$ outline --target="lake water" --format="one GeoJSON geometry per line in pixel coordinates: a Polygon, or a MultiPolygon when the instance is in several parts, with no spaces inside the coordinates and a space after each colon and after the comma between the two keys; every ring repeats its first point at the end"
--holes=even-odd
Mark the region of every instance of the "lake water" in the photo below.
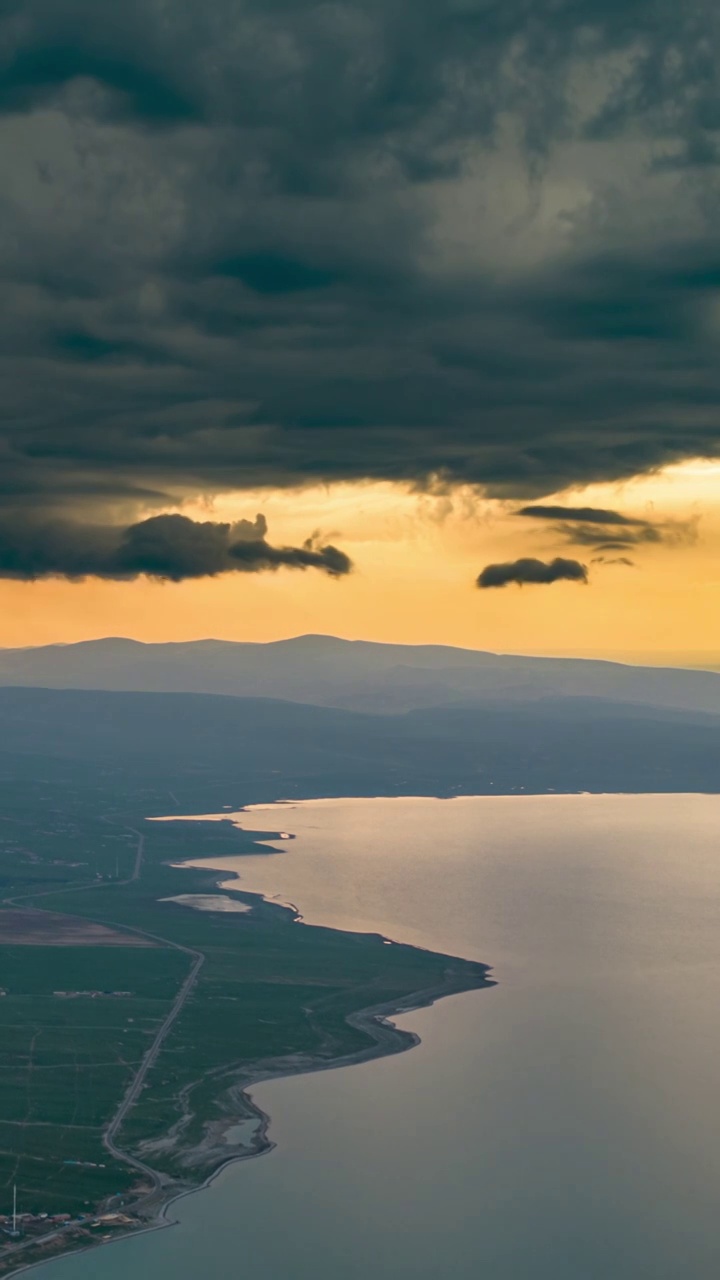
{"type": "Polygon", "coordinates": [[[283,827],[297,836],[275,856],[237,859],[243,887],[292,900],[309,921],[372,930],[491,963],[498,987],[448,999],[398,1020],[423,1038],[418,1049],[386,1060],[258,1086],[253,1096],[272,1117],[273,1153],[229,1168],[207,1189],[175,1206],[182,1225],[45,1266],[36,1273],[49,1280],[404,1280],[717,1280],[720,1261],[720,796],[573,797],[321,801],[242,815],[246,828],[283,827]]]}

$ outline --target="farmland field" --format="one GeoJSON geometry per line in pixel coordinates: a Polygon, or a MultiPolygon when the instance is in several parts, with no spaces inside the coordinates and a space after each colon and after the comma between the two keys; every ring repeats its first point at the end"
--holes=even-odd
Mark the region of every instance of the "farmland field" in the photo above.
{"type": "MultiPolygon", "coordinates": [[[[12,772],[5,756],[0,790],[0,1214],[9,1212],[15,1185],[19,1211],[29,1216],[21,1241],[0,1245],[0,1276],[45,1252],[85,1243],[93,1237],[82,1220],[118,1209],[129,1215],[129,1227],[152,1220],[171,1192],[197,1185],[230,1157],[242,1157],[267,1148],[264,1123],[242,1088],[259,1074],[295,1071],[409,1047],[412,1037],[347,1015],[485,984],[484,967],[400,945],[385,946],[381,937],[299,925],[294,911],[243,892],[223,891],[247,911],[196,910],[177,898],[214,893],[216,873],[180,865],[186,860],[247,852],[275,855],[277,832],[242,831],[225,824],[148,823],[145,819],[179,803],[160,767],[117,771],[42,758],[35,774],[24,756],[12,772]],[[247,1120],[247,1135],[233,1147],[224,1135],[247,1120]],[[72,1220],[48,1235],[47,1221],[60,1215],[72,1220]]],[[[201,811],[217,803],[218,780],[191,775],[175,785],[201,811]]],[[[222,792],[236,805],[238,789],[226,778],[222,792]]]]}

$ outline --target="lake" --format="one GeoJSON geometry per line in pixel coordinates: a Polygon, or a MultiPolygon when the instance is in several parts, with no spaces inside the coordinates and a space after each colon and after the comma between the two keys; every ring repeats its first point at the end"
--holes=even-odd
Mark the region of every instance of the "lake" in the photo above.
{"type": "Polygon", "coordinates": [[[246,828],[283,828],[297,837],[272,855],[222,861],[242,875],[240,887],[294,902],[308,921],[373,931],[490,963],[499,986],[450,998],[397,1020],[423,1038],[419,1048],[385,1060],[257,1086],[253,1097],[272,1118],[273,1153],[226,1169],[210,1188],[175,1205],[181,1225],[38,1268],[42,1280],[370,1280],[716,1280],[720,1266],[720,797],[666,796],[568,796],[312,801],[242,814],[246,828]]]}

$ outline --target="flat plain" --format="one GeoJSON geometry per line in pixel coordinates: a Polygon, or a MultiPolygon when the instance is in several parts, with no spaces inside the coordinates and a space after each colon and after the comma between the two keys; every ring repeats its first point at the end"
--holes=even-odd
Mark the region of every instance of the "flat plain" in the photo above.
{"type": "Polygon", "coordinates": [[[216,874],[181,866],[184,859],[252,851],[274,856],[278,832],[241,832],[229,824],[149,823],[145,818],[179,807],[179,794],[202,811],[217,801],[217,788],[237,804],[232,778],[204,780],[190,769],[169,787],[162,761],[154,772],[147,758],[136,769],[26,755],[0,778],[0,1080],[0,1213],[5,1215],[0,1274],[6,1275],[27,1262],[154,1222],[171,1194],[200,1185],[228,1160],[268,1150],[267,1121],[244,1091],[255,1080],[408,1049],[415,1040],[374,1015],[429,1002],[448,992],[488,985],[485,966],[362,935],[300,925],[293,910],[238,891],[224,894],[249,908],[247,912],[201,911],[170,898],[214,893],[216,874]],[[10,1238],[13,1187],[21,1214],[19,1238],[10,1238]]]}

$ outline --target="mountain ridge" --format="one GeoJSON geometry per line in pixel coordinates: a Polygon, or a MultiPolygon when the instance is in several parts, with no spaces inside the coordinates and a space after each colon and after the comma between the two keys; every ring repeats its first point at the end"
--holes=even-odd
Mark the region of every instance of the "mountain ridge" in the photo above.
{"type": "Polygon", "coordinates": [[[305,704],[378,712],[400,712],[425,707],[483,705],[490,700],[529,701],[544,697],[593,697],[628,703],[720,714],[720,674],[712,671],[640,666],[603,659],[536,657],[438,645],[399,645],[311,634],[264,643],[212,639],[155,643],[120,637],[17,649],[0,649],[0,686],[90,689],[133,692],[178,692],[245,697],[273,697],[305,704]]]}

